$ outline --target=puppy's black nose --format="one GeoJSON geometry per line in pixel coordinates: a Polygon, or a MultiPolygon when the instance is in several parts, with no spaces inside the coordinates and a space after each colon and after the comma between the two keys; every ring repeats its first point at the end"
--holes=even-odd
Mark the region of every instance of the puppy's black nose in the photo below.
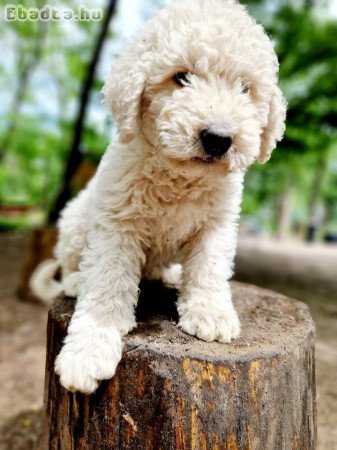
{"type": "Polygon", "coordinates": [[[200,134],[200,139],[204,149],[205,153],[213,158],[218,158],[224,155],[229,149],[232,143],[232,138],[229,136],[223,136],[213,133],[208,130],[203,130],[200,134]]]}

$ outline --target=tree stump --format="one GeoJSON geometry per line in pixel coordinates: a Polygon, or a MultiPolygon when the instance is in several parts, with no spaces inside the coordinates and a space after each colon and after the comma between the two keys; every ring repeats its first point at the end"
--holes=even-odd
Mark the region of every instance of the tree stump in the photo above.
{"type": "Polygon", "coordinates": [[[279,294],[252,286],[232,283],[234,298],[242,323],[242,336],[231,344],[206,343],[184,333],[176,327],[175,291],[166,290],[157,283],[142,283],[138,312],[139,327],[124,339],[125,347],[122,360],[113,379],[101,383],[96,393],[89,396],[67,392],[60,384],[53,367],[73,311],[73,299],[60,299],[49,313],[48,328],[48,348],[45,391],[46,420],[41,448],[68,450],[93,449],[185,450],[249,449],[268,450],[314,449],[316,441],[314,349],[314,325],[306,305],[279,294]]]}

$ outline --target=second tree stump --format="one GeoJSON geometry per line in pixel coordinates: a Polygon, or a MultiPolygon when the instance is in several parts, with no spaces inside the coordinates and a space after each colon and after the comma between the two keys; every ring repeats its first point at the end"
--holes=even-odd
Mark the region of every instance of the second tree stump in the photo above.
{"type": "Polygon", "coordinates": [[[96,393],[89,396],[70,393],[63,389],[53,369],[55,358],[60,349],[73,309],[73,302],[69,299],[60,300],[49,314],[48,329],[48,348],[45,391],[46,419],[42,448],[67,450],[94,449],[139,449],[143,450],[204,449],[246,449],[267,450],[314,449],[316,437],[315,418],[314,337],[314,326],[306,305],[278,294],[251,286],[233,283],[234,301],[242,322],[242,336],[231,344],[205,343],[180,331],[172,319],[176,319],[173,291],[167,291],[155,284],[143,288],[138,312],[139,324],[137,329],[126,337],[123,358],[113,379],[101,383],[96,393]]]}

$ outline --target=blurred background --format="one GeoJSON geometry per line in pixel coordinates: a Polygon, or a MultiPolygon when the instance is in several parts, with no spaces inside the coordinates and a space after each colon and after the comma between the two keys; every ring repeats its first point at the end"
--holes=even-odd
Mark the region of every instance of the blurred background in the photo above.
{"type": "MultiPolygon", "coordinates": [[[[5,20],[6,3],[0,0],[0,172],[0,384],[2,388],[0,399],[0,447],[11,449],[33,449],[41,424],[45,347],[45,331],[47,308],[31,300],[27,284],[28,277],[38,261],[50,255],[55,239],[54,224],[66,201],[83,187],[94,173],[101,156],[115,134],[112,118],[102,104],[100,91],[113,59],[118,56],[121,46],[156,10],[171,0],[71,0],[66,3],[48,1],[49,6],[59,9],[72,9],[76,14],[81,6],[93,14],[89,17],[82,11],[84,20],[5,20]]],[[[337,390],[335,383],[337,372],[337,84],[337,0],[264,0],[244,2],[257,21],[263,24],[272,38],[280,61],[280,84],[288,102],[287,128],[285,137],[266,166],[255,164],[247,173],[236,265],[236,279],[264,286],[297,298],[309,304],[317,326],[317,361],[319,449],[337,449],[337,390]]],[[[44,8],[45,1],[24,2],[24,7],[44,8]]]]}

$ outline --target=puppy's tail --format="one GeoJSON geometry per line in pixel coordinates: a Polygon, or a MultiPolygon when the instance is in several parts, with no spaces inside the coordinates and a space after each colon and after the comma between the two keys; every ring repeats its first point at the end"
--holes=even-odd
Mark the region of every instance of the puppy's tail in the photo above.
{"type": "Polygon", "coordinates": [[[40,300],[44,303],[51,305],[54,299],[63,292],[63,288],[62,283],[58,282],[54,278],[59,268],[59,263],[55,260],[49,259],[42,262],[37,266],[32,275],[29,281],[29,285],[34,295],[40,300]]]}

